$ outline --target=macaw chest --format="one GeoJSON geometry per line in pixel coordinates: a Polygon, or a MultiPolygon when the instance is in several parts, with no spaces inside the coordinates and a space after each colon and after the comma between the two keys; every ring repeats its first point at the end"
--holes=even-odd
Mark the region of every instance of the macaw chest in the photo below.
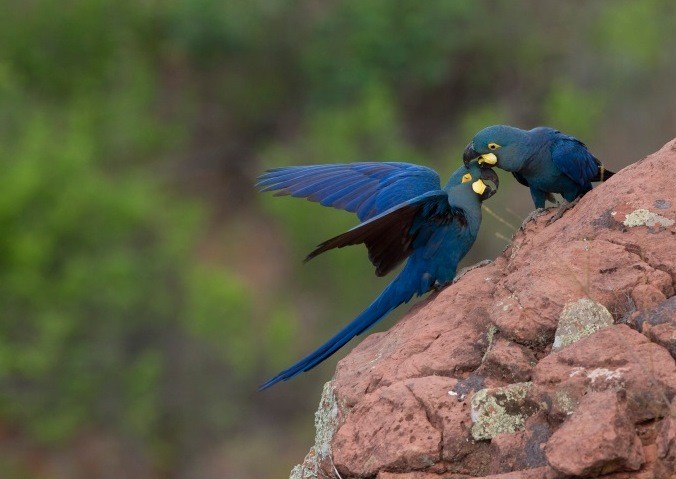
{"type": "Polygon", "coordinates": [[[428,266],[429,271],[438,283],[443,284],[453,279],[456,273],[459,262],[467,253],[476,239],[476,235],[467,226],[461,227],[454,225],[444,231],[440,229],[429,240],[425,251],[424,258],[428,266]]]}

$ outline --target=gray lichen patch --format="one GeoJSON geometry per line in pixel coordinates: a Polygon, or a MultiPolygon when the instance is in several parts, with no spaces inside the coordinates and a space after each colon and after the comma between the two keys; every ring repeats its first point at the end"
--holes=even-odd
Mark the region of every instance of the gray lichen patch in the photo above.
{"type": "Polygon", "coordinates": [[[651,212],[646,209],[642,208],[634,211],[626,215],[623,224],[628,227],[646,226],[651,227],[657,226],[662,227],[668,227],[674,224],[675,221],[655,213],[651,212]]]}
{"type": "Polygon", "coordinates": [[[289,479],[318,479],[318,475],[319,465],[314,447],[312,447],[306,456],[304,462],[293,467],[289,479]]]}
{"type": "Polygon", "coordinates": [[[316,430],[315,443],[315,449],[320,460],[331,454],[331,442],[334,434],[338,426],[337,422],[338,418],[338,406],[334,392],[332,382],[329,381],[324,385],[318,409],[315,414],[315,426],[316,430]]]}
{"type": "Polygon", "coordinates": [[[613,325],[614,321],[612,316],[608,310],[601,304],[587,298],[582,298],[580,300],[566,304],[560,316],[554,339],[553,350],[559,350],[603,328],[613,325]]]}
{"type": "Polygon", "coordinates": [[[484,354],[482,358],[482,364],[489,352],[493,344],[493,341],[496,333],[499,331],[497,327],[493,325],[491,325],[487,332],[487,339],[488,345],[484,354]]]}
{"type": "Polygon", "coordinates": [[[538,406],[527,398],[527,394],[532,384],[531,382],[523,382],[499,388],[482,389],[473,396],[471,403],[471,418],[474,423],[471,430],[472,436],[475,440],[489,439],[499,434],[516,432],[524,429],[526,419],[538,410],[538,406]]]}
{"type": "Polygon", "coordinates": [[[567,415],[571,415],[574,411],[577,406],[577,402],[575,398],[567,391],[560,390],[555,392],[553,398],[555,408],[563,412],[567,415]]]}
{"type": "Polygon", "coordinates": [[[324,385],[318,409],[315,414],[315,427],[316,431],[315,440],[315,444],[310,450],[303,463],[295,466],[292,470],[290,475],[290,479],[313,479],[318,478],[319,469],[319,465],[322,460],[331,455],[331,441],[338,427],[338,405],[331,380],[324,385]]]}

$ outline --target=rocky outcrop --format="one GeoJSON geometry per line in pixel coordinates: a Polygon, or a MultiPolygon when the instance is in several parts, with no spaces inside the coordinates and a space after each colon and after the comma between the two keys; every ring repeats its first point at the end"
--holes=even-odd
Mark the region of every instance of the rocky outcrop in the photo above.
{"type": "Polygon", "coordinates": [[[645,457],[642,444],[633,423],[629,418],[625,402],[619,398],[618,392],[611,390],[600,392],[592,392],[583,397],[571,415],[551,437],[545,445],[546,459],[553,468],[566,474],[574,476],[594,476],[619,470],[638,471],[645,462],[645,457]]]}
{"type": "Polygon", "coordinates": [[[339,363],[334,379],[327,384],[317,417],[317,442],[303,464],[294,468],[293,478],[458,479],[472,477],[515,479],[605,476],[609,479],[670,478],[676,464],[676,299],[674,292],[676,273],[676,139],[656,153],[628,167],[586,195],[558,221],[548,225],[552,211],[524,225],[501,256],[489,264],[467,272],[453,284],[415,308],[387,332],[370,335],[339,363]]]}

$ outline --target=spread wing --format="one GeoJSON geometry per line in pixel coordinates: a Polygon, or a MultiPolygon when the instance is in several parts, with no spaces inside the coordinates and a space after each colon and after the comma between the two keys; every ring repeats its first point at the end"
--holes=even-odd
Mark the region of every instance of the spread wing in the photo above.
{"type": "Polygon", "coordinates": [[[257,185],[262,191],[276,191],[278,196],[287,195],[306,198],[310,201],[356,213],[361,221],[366,221],[400,204],[430,191],[440,190],[440,178],[434,170],[423,166],[398,162],[363,162],[359,163],[283,167],[269,170],[259,177],[257,185]]]}
{"type": "Polygon", "coordinates": [[[376,275],[382,276],[388,273],[412,253],[414,241],[420,236],[427,234],[441,226],[457,221],[462,225],[467,225],[467,220],[463,209],[449,205],[448,194],[442,190],[433,190],[394,207],[338,236],[324,242],[308,255],[306,261],[329,250],[364,243],[369,251],[369,258],[376,268],[376,275]]]}
{"type": "Polygon", "coordinates": [[[551,151],[552,159],[557,168],[567,176],[586,190],[591,190],[591,182],[599,173],[600,162],[590,153],[585,144],[573,137],[565,135],[559,133],[552,144],[551,151]]]}

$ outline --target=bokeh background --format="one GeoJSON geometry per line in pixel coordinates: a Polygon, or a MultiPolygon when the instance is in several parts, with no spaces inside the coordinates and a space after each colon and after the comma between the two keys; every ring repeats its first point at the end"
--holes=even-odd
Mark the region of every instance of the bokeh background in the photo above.
{"type": "MultiPolygon", "coordinates": [[[[367,305],[388,280],[376,279],[361,247],[332,252],[302,267],[301,260],[314,245],[356,224],[354,216],[296,199],[257,194],[253,187],[257,174],[271,166],[373,160],[411,161],[435,167],[444,179],[459,165],[463,148],[479,128],[500,122],[528,128],[545,123],[580,137],[610,169],[618,169],[659,148],[676,134],[676,4],[671,0],[522,1],[380,0],[5,0],[0,3],[0,478],[260,479],[285,477],[313,443],[313,415],[322,387],[345,350],[312,372],[258,394],[257,385],[316,346],[367,305]]],[[[500,220],[486,214],[480,238],[465,265],[498,255],[531,207],[529,193],[503,174],[500,193],[487,204],[500,220]]]]}

